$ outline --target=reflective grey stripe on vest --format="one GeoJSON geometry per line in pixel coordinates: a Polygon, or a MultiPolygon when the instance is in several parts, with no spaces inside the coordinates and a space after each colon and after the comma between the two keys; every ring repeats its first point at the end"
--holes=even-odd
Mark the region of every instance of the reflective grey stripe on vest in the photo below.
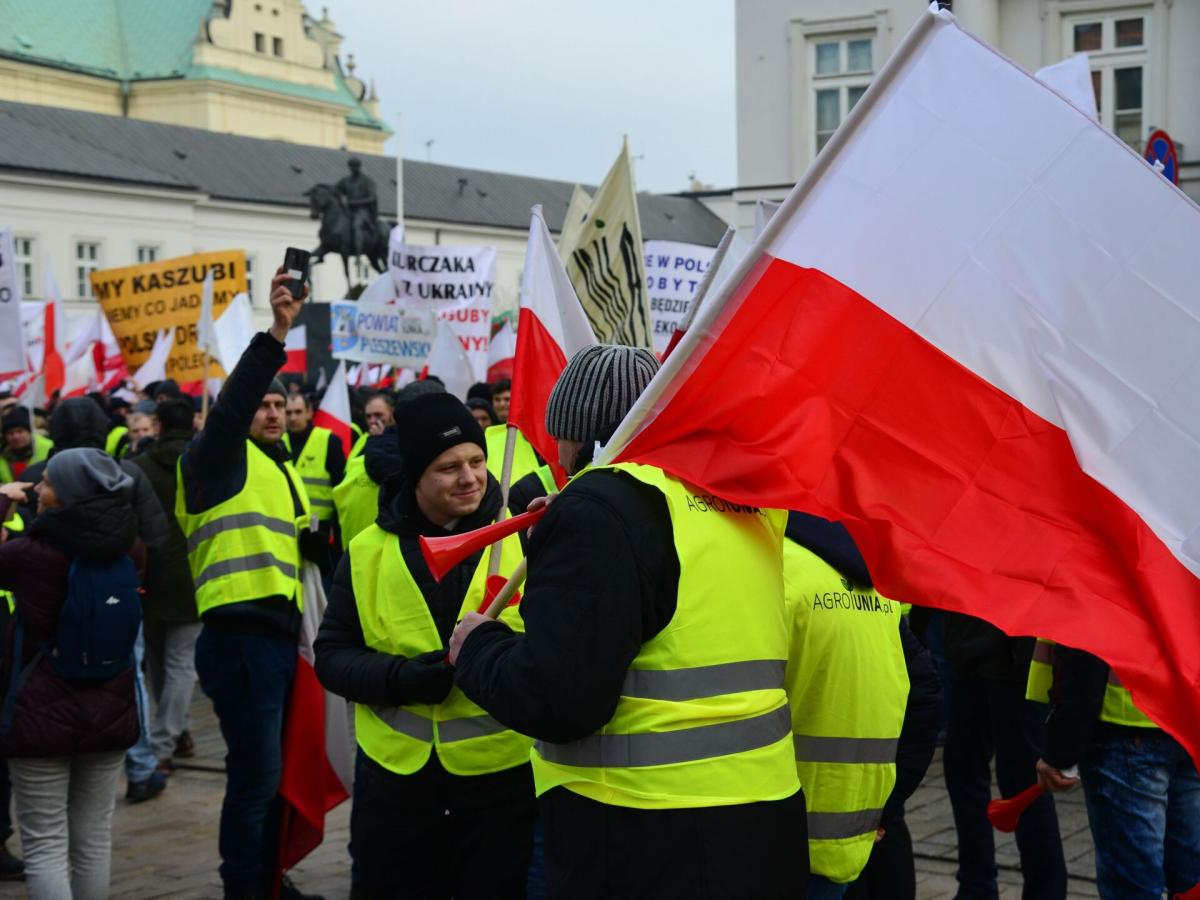
{"type": "Polygon", "coordinates": [[[786,666],[786,660],[753,660],[675,670],[628,670],[621,694],[632,698],[683,701],[757,690],[783,689],[786,666]]]}
{"type": "Polygon", "coordinates": [[[507,728],[489,715],[481,715],[438,722],[438,738],[441,743],[448,743],[505,732],[507,728]]]}
{"type": "Polygon", "coordinates": [[[303,483],[307,485],[322,486],[329,487],[332,481],[327,477],[312,477],[304,476],[302,479],[303,483]]]}
{"type": "Polygon", "coordinates": [[[882,808],[845,812],[815,812],[810,810],[807,814],[808,836],[809,840],[832,840],[856,837],[875,831],[881,819],[882,808]]]}
{"type": "Polygon", "coordinates": [[[194,579],[194,587],[197,591],[210,580],[231,574],[266,568],[276,568],[286,577],[293,580],[296,576],[296,569],[294,565],[279,559],[269,551],[256,554],[213,562],[202,570],[194,579]]]}
{"type": "Polygon", "coordinates": [[[199,527],[188,536],[187,549],[189,554],[195,551],[199,544],[223,532],[256,527],[264,527],[271,531],[291,537],[296,536],[296,525],[294,521],[274,518],[257,512],[247,512],[224,515],[212,520],[199,527]]]}
{"type": "Polygon", "coordinates": [[[333,501],[309,497],[309,503],[310,507],[326,507],[332,509],[335,507],[333,501]]]}
{"type": "Polygon", "coordinates": [[[433,739],[433,720],[423,717],[401,707],[370,706],[371,711],[385,724],[394,731],[427,743],[431,743],[433,739]]]}
{"type": "Polygon", "coordinates": [[[800,762],[824,763],[895,764],[898,739],[880,738],[856,738],[828,737],[794,734],[795,759],[800,762]]]}
{"type": "Polygon", "coordinates": [[[768,746],[784,738],[790,733],[790,710],[786,705],[768,713],[751,718],[666,732],[655,732],[631,734],[599,734],[566,744],[537,742],[538,753],[547,761],[571,766],[595,768],[628,768],[690,762],[746,752],[768,746]]]}
{"type": "Polygon", "coordinates": [[[1055,645],[1040,641],[1036,641],[1032,658],[1033,661],[1047,665],[1053,665],[1055,654],[1055,645]]]}

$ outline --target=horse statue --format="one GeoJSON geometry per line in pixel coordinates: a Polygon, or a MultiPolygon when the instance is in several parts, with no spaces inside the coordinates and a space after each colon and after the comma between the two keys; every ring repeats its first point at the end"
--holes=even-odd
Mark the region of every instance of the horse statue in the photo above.
{"type": "MultiPolygon", "coordinates": [[[[318,246],[312,252],[312,264],[321,263],[326,254],[335,253],[341,256],[348,287],[350,289],[349,260],[356,257],[353,245],[352,232],[353,222],[351,212],[342,193],[333,185],[317,184],[304,192],[310,203],[310,219],[320,219],[318,246]]],[[[378,221],[369,241],[362,252],[376,272],[383,274],[387,269],[388,235],[390,228],[378,221]]]]}

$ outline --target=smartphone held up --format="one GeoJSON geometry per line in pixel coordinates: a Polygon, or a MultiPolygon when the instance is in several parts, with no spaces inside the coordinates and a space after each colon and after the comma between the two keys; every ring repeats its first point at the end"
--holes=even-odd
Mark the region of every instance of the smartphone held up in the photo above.
{"type": "Polygon", "coordinates": [[[285,252],[283,267],[289,278],[288,287],[293,298],[297,300],[303,299],[305,291],[305,284],[309,281],[311,260],[309,251],[293,247],[288,247],[285,252]]]}

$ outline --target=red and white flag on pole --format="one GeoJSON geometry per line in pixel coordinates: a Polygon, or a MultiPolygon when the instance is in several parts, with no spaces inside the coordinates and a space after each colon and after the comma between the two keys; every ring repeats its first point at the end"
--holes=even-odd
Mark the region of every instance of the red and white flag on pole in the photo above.
{"type": "Polygon", "coordinates": [[[488,350],[488,361],[487,378],[488,382],[495,382],[505,378],[511,379],[513,375],[514,363],[517,343],[515,334],[512,327],[511,320],[506,319],[499,330],[490,340],[488,350]]]}
{"type": "Polygon", "coordinates": [[[93,356],[89,353],[84,353],[67,365],[65,369],[64,380],[60,395],[63,399],[84,396],[87,392],[99,389],[99,382],[96,376],[96,371],[93,356]]]}
{"type": "Polygon", "coordinates": [[[298,659],[284,724],[282,773],[279,790],[283,806],[277,874],[290,869],[323,841],[325,814],[347,799],[352,792],[354,765],[354,745],[350,738],[347,702],[321,687],[315,673],[313,645],[326,605],[319,570],[312,562],[304,565],[302,626],[298,648],[298,659]]]}
{"type": "Polygon", "coordinates": [[[344,454],[348,454],[353,444],[351,427],[352,419],[345,367],[345,361],[340,360],[313,420],[313,425],[329,429],[341,441],[344,454]]]}
{"type": "Polygon", "coordinates": [[[555,383],[571,357],[580,350],[597,342],[595,336],[551,238],[540,205],[533,207],[521,288],[518,328],[508,423],[516,427],[544,459],[549,462],[560,484],[564,483],[565,475],[558,464],[557,443],[546,430],[545,417],[547,402],[555,383]]]}
{"type": "Polygon", "coordinates": [[[280,371],[286,373],[295,373],[303,375],[307,374],[307,346],[306,325],[299,325],[289,330],[285,340],[285,350],[287,359],[280,371]]]}
{"type": "Polygon", "coordinates": [[[985,618],[1012,635],[1042,635],[1106,659],[1143,711],[1200,757],[1200,342],[1200,292],[1196,291],[1200,209],[1116,137],[1049,88],[959,28],[952,14],[931,9],[918,22],[731,276],[712,297],[597,462],[615,458],[653,464],[733,503],[803,510],[844,522],[860,546],[882,593],[985,618]]]}

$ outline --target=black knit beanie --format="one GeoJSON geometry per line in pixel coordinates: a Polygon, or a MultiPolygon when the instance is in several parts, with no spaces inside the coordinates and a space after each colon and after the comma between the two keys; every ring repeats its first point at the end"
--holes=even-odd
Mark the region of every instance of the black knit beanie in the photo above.
{"type": "Polygon", "coordinates": [[[403,482],[415,485],[431,462],[446,450],[464,443],[476,443],[486,455],[486,443],[483,431],[466,406],[453,395],[446,393],[433,393],[418,397],[406,404],[403,411],[404,423],[403,428],[397,428],[403,482]]]}
{"type": "Polygon", "coordinates": [[[5,434],[9,430],[22,428],[27,430],[31,430],[30,419],[28,409],[24,407],[19,406],[12,409],[4,415],[0,427],[5,434]]]}
{"type": "Polygon", "coordinates": [[[617,345],[592,345],[576,353],[561,374],[552,391],[547,404],[546,424],[549,434],[557,439],[580,441],[586,444],[594,442],[622,420],[659,368],[658,360],[649,350],[617,345]]]}

